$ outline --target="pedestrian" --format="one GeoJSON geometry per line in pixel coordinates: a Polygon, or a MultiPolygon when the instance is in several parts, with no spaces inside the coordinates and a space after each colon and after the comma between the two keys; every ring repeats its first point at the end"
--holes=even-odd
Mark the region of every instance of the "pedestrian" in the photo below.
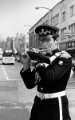
{"type": "Polygon", "coordinates": [[[37,91],[31,111],[30,118],[30,120],[71,120],[69,112],[69,108],[68,99],[66,93],[66,88],[70,75],[72,63],[72,59],[70,54],[68,52],[64,51],[60,51],[57,46],[56,41],[58,37],[59,33],[59,29],[57,27],[46,25],[39,25],[35,30],[36,35],[38,36],[38,40],[40,41],[40,46],[38,46],[44,50],[48,50],[48,53],[46,53],[46,56],[48,56],[50,61],[50,64],[44,64],[38,63],[33,70],[30,69],[30,65],[31,59],[28,54],[27,57],[27,58],[23,60],[23,67],[20,72],[22,78],[27,88],[30,89],[35,88],[33,87],[37,86],[37,91]]]}

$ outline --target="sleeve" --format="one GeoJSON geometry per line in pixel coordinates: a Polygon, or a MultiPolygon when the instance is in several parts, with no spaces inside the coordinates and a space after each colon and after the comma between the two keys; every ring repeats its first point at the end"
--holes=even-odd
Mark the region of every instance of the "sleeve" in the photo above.
{"type": "Polygon", "coordinates": [[[62,58],[58,61],[60,62],[56,62],[58,63],[53,66],[52,67],[51,69],[47,68],[46,71],[46,76],[48,80],[58,80],[62,79],[62,78],[66,73],[71,71],[72,62],[71,58],[67,59],[66,58],[62,58]]]}
{"type": "MultiPolygon", "coordinates": [[[[55,62],[52,66],[48,66],[45,70],[43,69],[43,77],[46,79],[43,79],[47,81],[47,82],[51,80],[60,80],[66,73],[71,71],[72,61],[72,59],[70,58],[68,59],[64,58],[60,58],[59,60],[55,62]]],[[[42,70],[41,71],[40,69],[39,74],[42,74],[41,72],[42,70]]]]}
{"type": "Polygon", "coordinates": [[[28,89],[31,89],[36,86],[37,82],[36,84],[35,75],[35,70],[32,71],[32,73],[30,68],[25,71],[24,72],[23,67],[20,72],[20,74],[24,83],[28,89]]]}

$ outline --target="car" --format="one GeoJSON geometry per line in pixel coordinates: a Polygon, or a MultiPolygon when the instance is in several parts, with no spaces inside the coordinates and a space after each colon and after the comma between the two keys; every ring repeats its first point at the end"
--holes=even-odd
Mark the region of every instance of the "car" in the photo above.
{"type": "Polygon", "coordinates": [[[2,63],[5,64],[15,64],[15,58],[12,50],[6,50],[3,52],[3,56],[2,63]]]}

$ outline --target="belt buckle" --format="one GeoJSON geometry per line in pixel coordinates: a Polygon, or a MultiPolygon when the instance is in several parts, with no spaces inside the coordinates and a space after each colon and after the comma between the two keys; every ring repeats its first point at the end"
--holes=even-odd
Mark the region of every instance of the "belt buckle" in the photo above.
{"type": "Polygon", "coordinates": [[[45,95],[42,93],[40,95],[39,93],[39,97],[41,98],[41,100],[45,99],[45,95]]]}

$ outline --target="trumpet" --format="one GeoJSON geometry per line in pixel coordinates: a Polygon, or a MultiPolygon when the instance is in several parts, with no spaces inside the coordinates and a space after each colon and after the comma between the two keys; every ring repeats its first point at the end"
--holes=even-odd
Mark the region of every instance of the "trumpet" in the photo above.
{"type": "Polygon", "coordinates": [[[43,63],[47,64],[51,64],[50,57],[54,55],[55,54],[56,57],[57,55],[57,58],[61,56],[62,55],[64,51],[59,52],[59,49],[57,53],[52,53],[54,52],[52,51],[51,53],[51,49],[39,49],[33,48],[30,50],[25,52],[27,53],[23,55],[23,56],[25,59],[27,54],[28,54],[31,59],[31,66],[37,67],[35,66],[39,63],[42,64],[40,63],[44,64],[43,63]],[[48,56],[48,54],[49,54],[49,55],[48,56]]]}
{"type": "MultiPolygon", "coordinates": [[[[36,49],[34,48],[29,51],[27,51],[27,53],[30,57],[33,62],[34,63],[38,62],[39,63],[45,63],[50,64],[49,56],[46,56],[47,53],[49,53],[50,49],[36,49]]],[[[51,54],[51,53],[50,52],[50,54],[51,54]]]]}
{"type": "Polygon", "coordinates": [[[37,53],[43,53],[41,54],[46,53],[48,52],[51,53],[51,48],[43,48],[45,49],[41,48],[37,49],[36,48],[32,48],[30,51],[37,53]]]}
{"type": "Polygon", "coordinates": [[[50,64],[50,62],[49,57],[51,56],[46,56],[46,53],[49,53],[50,49],[40,49],[32,48],[31,50],[27,51],[26,52],[22,54],[22,57],[25,59],[27,57],[27,53],[31,59],[33,65],[34,63],[36,65],[38,63],[45,63],[50,64]]]}

